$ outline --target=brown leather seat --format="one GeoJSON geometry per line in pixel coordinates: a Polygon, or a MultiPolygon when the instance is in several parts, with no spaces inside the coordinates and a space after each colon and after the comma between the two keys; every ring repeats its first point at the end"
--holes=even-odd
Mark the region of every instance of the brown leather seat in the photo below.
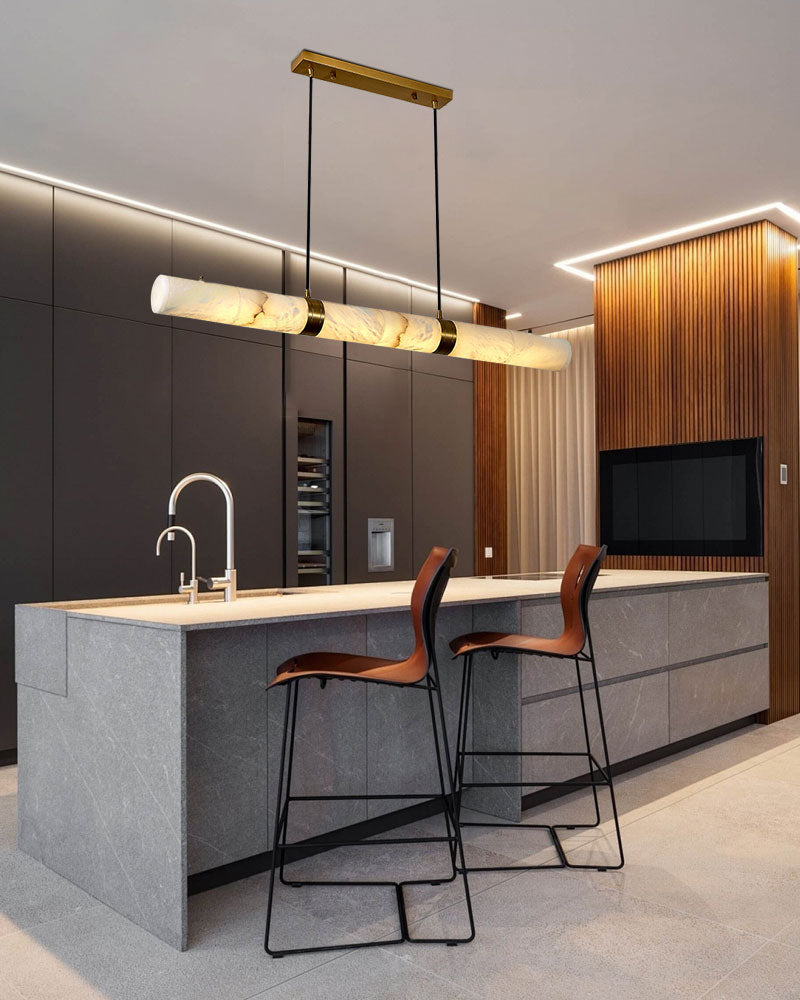
{"type": "Polygon", "coordinates": [[[588,599],[605,555],[605,549],[581,544],[576,549],[567,566],[562,579],[560,594],[564,625],[562,633],[558,638],[547,638],[499,632],[474,632],[457,637],[450,642],[450,647],[456,657],[482,651],[527,653],[560,657],[573,657],[580,653],[586,644],[588,599]]]}
{"type": "Polygon", "coordinates": [[[304,677],[341,678],[398,684],[414,684],[422,680],[428,671],[430,642],[425,635],[424,619],[434,618],[449,576],[441,570],[453,568],[456,559],[455,550],[434,546],[420,570],[412,592],[411,609],[415,638],[415,647],[410,656],[403,660],[392,660],[347,653],[325,652],[312,652],[293,657],[281,664],[269,687],[287,683],[304,677]]]}

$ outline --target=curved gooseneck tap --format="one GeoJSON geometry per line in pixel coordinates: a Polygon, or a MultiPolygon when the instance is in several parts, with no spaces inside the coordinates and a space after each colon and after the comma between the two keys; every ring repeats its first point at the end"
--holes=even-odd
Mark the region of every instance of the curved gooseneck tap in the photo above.
{"type": "Polygon", "coordinates": [[[187,593],[189,597],[189,604],[197,603],[198,593],[198,582],[196,570],[196,545],[194,537],[190,531],[182,526],[173,524],[161,531],[156,543],[156,556],[160,556],[161,543],[165,535],[174,540],[174,532],[179,531],[185,534],[189,539],[191,550],[191,576],[189,584],[185,584],[185,574],[181,570],[180,577],[180,584],[178,590],[180,594],[187,593]]]}
{"type": "MultiPolygon", "coordinates": [[[[194,482],[207,481],[217,486],[223,494],[226,504],[226,564],[224,577],[211,577],[209,587],[213,590],[223,589],[226,603],[235,600],[237,595],[236,582],[236,571],[234,567],[234,503],[232,491],[226,482],[214,474],[202,472],[188,475],[183,478],[175,485],[169,498],[168,513],[170,527],[175,526],[176,508],[178,498],[185,487],[194,482]]],[[[175,535],[167,535],[171,542],[175,535]]]]}

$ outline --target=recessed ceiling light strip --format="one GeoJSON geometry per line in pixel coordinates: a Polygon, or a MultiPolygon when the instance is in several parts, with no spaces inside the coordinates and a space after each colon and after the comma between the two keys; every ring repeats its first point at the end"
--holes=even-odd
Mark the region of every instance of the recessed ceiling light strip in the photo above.
{"type": "Polygon", "coordinates": [[[662,244],[679,238],[736,222],[749,217],[761,215],[774,211],[785,215],[800,224],[800,212],[782,202],[777,201],[669,230],[659,233],[556,262],[554,266],[567,272],[588,280],[595,281],[593,272],[574,265],[592,261],[599,262],[612,258],[628,251],[637,250],[656,244],[662,244]]]}

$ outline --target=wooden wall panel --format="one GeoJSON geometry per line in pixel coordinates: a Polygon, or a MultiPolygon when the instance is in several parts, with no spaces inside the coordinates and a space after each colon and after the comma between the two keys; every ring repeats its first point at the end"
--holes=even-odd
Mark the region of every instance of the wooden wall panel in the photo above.
{"type": "MultiPolygon", "coordinates": [[[[474,368],[475,495],[475,575],[500,574],[508,572],[507,535],[507,449],[506,411],[507,405],[506,371],[503,365],[475,361],[474,368]],[[493,555],[489,560],[484,554],[486,547],[492,547],[493,555]]],[[[505,311],[477,302],[474,307],[474,322],[481,325],[505,328],[505,311]]]]}
{"type": "Polygon", "coordinates": [[[795,238],[764,220],[603,264],[596,267],[595,300],[597,431],[598,450],[756,436],[765,438],[765,553],[763,557],[613,556],[607,561],[610,567],[770,572],[771,721],[800,711],[800,503],[798,453],[797,247],[795,238]],[[778,464],[789,464],[789,486],[779,486],[778,464]]]}
{"type": "Polygon", "coordinates": [[[764,295],[759,303],[766,342],[766,354],[761,386],[766,410],[765,435],[765,464],[766,558],[770,581],[770,708],[764,721],[775,721],[800,711],[800,581],[798,567],[800,563],[800,492],[798,460],[800,429],[798,425],[798,328],[797,250],[795,240],[770,224],[765,231],[765,267],[763,277],[764,295]],[[789,482],[784,487],[779,484],[779,466],[782,462],[789,465],[789,482]]]}

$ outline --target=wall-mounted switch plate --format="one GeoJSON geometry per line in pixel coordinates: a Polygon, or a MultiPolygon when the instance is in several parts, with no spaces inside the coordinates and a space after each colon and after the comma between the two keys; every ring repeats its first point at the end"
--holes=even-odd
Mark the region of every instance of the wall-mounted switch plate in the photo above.
{"type": "Polygon", "coordinates": [[[491,547],[485,547],[484,552],[484,556],[488,559],[493,557],[493,548],[491,547]]]}
{"type": "Polygon", "coordinates": [[[779,469],[779,477],[780,485],[788,485],[788,465],[784,464],[780,464],[779,469]]]}

